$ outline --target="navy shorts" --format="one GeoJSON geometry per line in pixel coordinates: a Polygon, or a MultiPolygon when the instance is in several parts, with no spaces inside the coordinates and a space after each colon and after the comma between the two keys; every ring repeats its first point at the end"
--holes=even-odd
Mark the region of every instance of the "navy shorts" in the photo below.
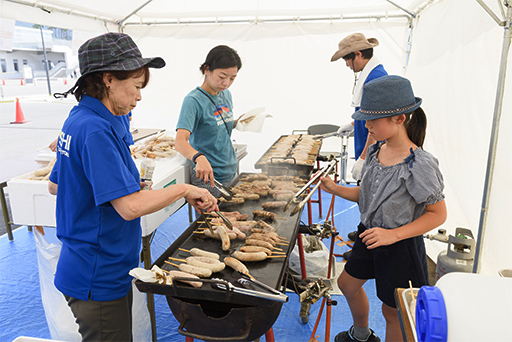
{"type": "Polygon", "coordinates": [[[370,251],[358,236],[367,229],[360,223],[358,227],[358,235],[353,246],[352,252],[344,268],[347,273],[353,277],[359,279],[376,279],[377,296],[382,302],[391,307],[396,308],[394,293],[396,288],[409,288],[409,281],[411,281],[413,286],[418,288],[424,285],[429,285],[428,278],[428,271],[424,241],[422,236],[418,236],[400,241],[391,245],[378,247],[370,251]]]}

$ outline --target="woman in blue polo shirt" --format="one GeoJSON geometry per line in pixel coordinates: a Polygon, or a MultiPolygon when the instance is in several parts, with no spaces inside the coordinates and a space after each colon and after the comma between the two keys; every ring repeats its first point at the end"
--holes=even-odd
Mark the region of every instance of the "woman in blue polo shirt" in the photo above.
{"type": "Polygon", "coordinates": [[[195,164],[190,175],[191,183],[196,186],[206,188],[216,197],[220,196],[219,191],[214,188],[214,179],[228,186],[236,176],[238,165],[236,155],[231,140],[232,129],[237,125],[233,115],[233,104],[231,94],[228,89],[234,81],[242,65],[241,60],[236,51],[226,45],[220,45],[212,49],[208,54],[204,63],[200,66],[200,70],[204,76],[204,80],[201,86],[197,87],[186,96],[183,102],[177,126],[176,142],[176,150],[195,164]]]}
{"type": "Polygon", "coordinates": [[[73,87],[63,95],[73,94],[79,102],[71,111],[62,128],[57,145],[57,160],[50,177],[49,192],[57,195],[56,217],[57,221],[57,235],[63,244],[55,276],[55,285],[65,296],[78,324],[83,341],[132,341],[131,326],[132,277],[127,272],[138,265],[141,242],[140,216],[157,211],[184,197],[197,209],[217,209],[216,201],[208,191],[185,184],[178,184],[160,190],[141,191],[140,176],[130,154],[129,143],[125,137],[127,129],[120,116],[128,114],[141,99],[141,90],[149,82],[149,67],[162,68],[166,63],[160,58],[142,58],[140,51],[128,35],[119,33],[110,33],[90,39],[79,48],[79,63],[82,76],[73,87]]]}

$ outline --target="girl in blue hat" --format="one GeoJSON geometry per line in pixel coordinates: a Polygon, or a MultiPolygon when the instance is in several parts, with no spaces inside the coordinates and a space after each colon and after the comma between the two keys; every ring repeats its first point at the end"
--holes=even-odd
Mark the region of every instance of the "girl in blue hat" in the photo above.
{"type": "Polygon", "coordinates": [[[382,312],[386,322],[386,341],[402,341],[402,336],[394,295],[394,289],[409,287],[409,280],[415,288],[428,284],[428,270],[423,235],[445,222],[447,214],[443,193],[444,183],[437,159],[422,148],[426,131],[426,117],[421,107],[422,99],[414,96],[410,82],[406,79],[398,76],[385,76],[369,82],[364,86],[360,110],[351,115],[354,120],[365,120],[369,133],[378,142],[370,147],[362,171],[361,184],[356,187],[347,187],[335,184],[329,177],[321,177],[322,189],[345,199],[359,203],[361,221],[351,255],[338,279],[338,286],[345,296],[353,316],[353,324],[348,331],[341,332],[335,338],[335,342],[348,341],[381,341],[368,325],[369,305],[367,296],[362,286],[369,279],[376,279],[377,296],[382,302],[382,312]]]}

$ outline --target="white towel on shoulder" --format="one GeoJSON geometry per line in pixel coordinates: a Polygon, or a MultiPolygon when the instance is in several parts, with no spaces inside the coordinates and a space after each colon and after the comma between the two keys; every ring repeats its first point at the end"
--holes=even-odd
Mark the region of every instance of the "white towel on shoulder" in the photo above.
{"type": "Polygon", "coordinates": [[[351,106],[354,107],[360,107],[362,96],[363,87],[365,83],[366,79],[371,71],[376,67],[381,64],[379,60],[374,56],[373,56],[366,65],[360,73],[357,81],[352,99],[351,106]]]}

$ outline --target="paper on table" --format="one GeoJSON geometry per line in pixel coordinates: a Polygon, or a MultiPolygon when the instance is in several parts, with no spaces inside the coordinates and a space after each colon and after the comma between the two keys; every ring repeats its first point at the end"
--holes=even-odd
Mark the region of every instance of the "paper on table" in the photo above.
{"type": "Polygon", "coordinates": [[[268,114],[263,114],[265,107],[260,107],[251,110],[242,115],[237,124],[235,128],[240,131],[261,132],[263,125],[265,119],[272,116],[268,114]]]}

